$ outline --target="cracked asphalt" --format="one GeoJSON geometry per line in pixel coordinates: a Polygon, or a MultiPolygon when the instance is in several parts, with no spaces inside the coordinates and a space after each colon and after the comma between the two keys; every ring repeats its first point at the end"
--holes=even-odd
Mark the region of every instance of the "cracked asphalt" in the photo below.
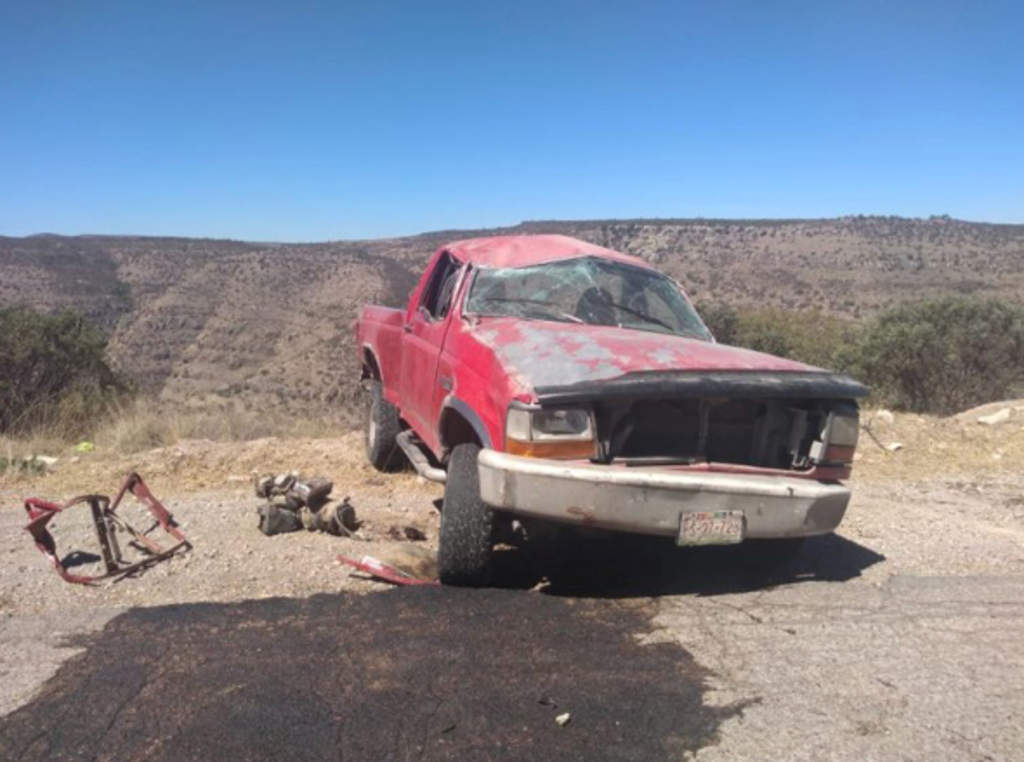
{"type": "Polygon", "coordinates": [[[1024,477],[999,480],[856,485],[853,505],[838,534],[810,540],[791,563],[766,568],[741,547],[681,551],[663,543],[619,543],[587,549],[569,562],[546,570],[550,582],[535,591],[536,570],[511,553],[502,562],[503,591],[391,590],[233,603],[12,614],[0,619],[2,682],[22,686],[1,708],[0,759],[181,759],[225,755],[232,758],[465,759],[791,759],[1024,760],[1024,517],[1020,511],[1024,477]],[[553,722],[562,710],[572,715],[564,729],[553,722]]]}

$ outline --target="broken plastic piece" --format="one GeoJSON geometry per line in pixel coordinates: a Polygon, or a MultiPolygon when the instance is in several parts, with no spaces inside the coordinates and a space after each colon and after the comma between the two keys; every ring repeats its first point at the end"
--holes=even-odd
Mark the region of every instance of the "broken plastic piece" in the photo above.
{"type": "Polygon", "coordinates": [[[435,580],[426,580],[414,577],[393,566],[367,555],[358,560],[349,557],[338,555],[337,560],[342,563],[353,567],[368,574],[377,579],[399,585],[420,585],[439,586],[439,582],[435,580]]]}

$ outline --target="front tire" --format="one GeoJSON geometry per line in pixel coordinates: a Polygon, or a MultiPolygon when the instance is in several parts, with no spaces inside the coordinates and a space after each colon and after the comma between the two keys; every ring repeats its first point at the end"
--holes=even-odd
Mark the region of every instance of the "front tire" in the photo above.
{"type": "Polygon", "coordinates": [[[455,446],[449,462],[441,519],[438,560],[440,581],[444,584],[475,587],[484,586],[490,581],[495,519],[493,510],[480,499],[477,459],[480,448],[477,444],[467,443],[455,446]]]}
{"type": "Polygon", "coordinates": [[[402,465],[402,454],[396,440],[400,430],[399,416],[396,407],[384,399],[380,383],[375,381],[370,389],[371,399],[368,414],[365,442],[365,448],[367,459],[377,470],[387,472],[398,470],[402,465]]]}

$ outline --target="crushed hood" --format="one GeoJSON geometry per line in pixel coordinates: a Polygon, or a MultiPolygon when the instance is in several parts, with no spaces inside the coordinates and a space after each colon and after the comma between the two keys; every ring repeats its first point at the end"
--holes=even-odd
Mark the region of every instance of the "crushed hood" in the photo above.
{"type": "Polygon", "coordinates": [[[501,318],[484,318],[470,331],[477,340],[489,348],[505,371],[522,389],[544,402],[563,402],[612,396],[645,396],[649,395],[853,398],[865,396],[869,390],[852,379],[798,362],[755,351],[685,337],[605,326],[501,318]]]}

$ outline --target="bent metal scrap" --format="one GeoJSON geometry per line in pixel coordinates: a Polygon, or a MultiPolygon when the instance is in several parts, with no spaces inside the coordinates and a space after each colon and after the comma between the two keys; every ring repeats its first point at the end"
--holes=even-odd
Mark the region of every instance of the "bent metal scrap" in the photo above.
{"type": "Polygon", "coordinates": [[[25,528],[32,536],[36,545],[52,562],[57,572],[65,581],[83,584],[94,584],[102,580],[120,578],[157,563],[180,551],[191,550],[191,545],[177,526],[172,516],[151,492],[137,473],[130,473],[113,501],[107,496],[93,494],[76,497],[61,505],[30,497],[23,502],[30,520],[25,528]],[[55,540],[46,525],[60,513],[78,504],[89,504],[106,570],[104,574],[91,576],[71,574],[67,569],[57,553],[55,540]],[[133,496],[147,507],[157,523],[176,543],[165,549],[143,532],[138,531],[115,512],[126,492],[131,492],[133,496]],[[117,530],[127,533],[148,555],[138,562],[130,563],[123,559],[116,535],[117,530]]]}

